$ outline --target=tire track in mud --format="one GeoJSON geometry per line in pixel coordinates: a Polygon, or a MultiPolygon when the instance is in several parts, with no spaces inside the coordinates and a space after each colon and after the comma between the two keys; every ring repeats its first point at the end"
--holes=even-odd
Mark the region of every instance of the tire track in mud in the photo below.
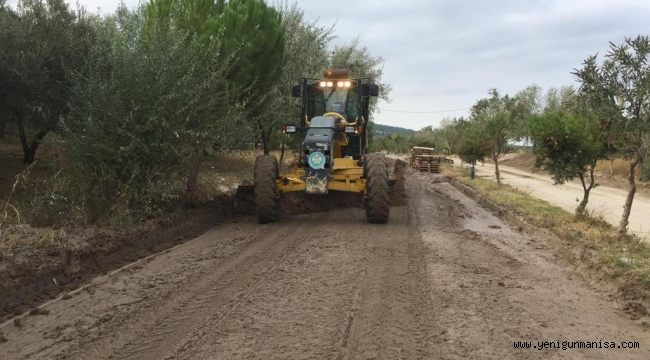
{"type": "Polygon", "coordinates": [[[385,231],[384,236],[374,239],[369,249],[371,258],[364,273],[365,278],[360,281],[361,287],[355,295],[354,311],[349,316],[351,326],[345,339],[341,359],[379,358],[394,359],[408,359],[419,358],[425,350],[426,328],[430,318],[428,293],[430,289],[427,285],[422,246],[416,230],[410,226],[410,212],[405,207],[400,215],[400,227],[393,226],[385,231]]]}
{"type": "Polygon", "coordinates": [[[392,206],[388,225],[366,224],[362,210],[348,208],[281,219],[277,224],[261,226],[250,219],[240,223],[227,224],[85,290],[67,300],[47,305],[51,315],[28,317],[22,325],[5,330],[9,342],[0,345],[0,357],[11,359],[42,359],[65,358],[94,359],[412,359],[540,359],[558,357],[608,359],[647,359],[650,335],[616,308],[617,304],[573,276],[539,240],[513,230],[472,201],[435,177],[407,171],[408,206],[392,206]],[[513,340],[594,340],[601,339],[641,341],[642,349],[621,352],[512,350],[513,340]]]}
{"type": "Polygon", "coordinates": [[[599,291],[572,275],[571,267],[558,260],[551,250],[532,234],[517,232],[445,182],[423,183],[428,178],[415,173],[409,185],[411,199],[416,198],[417,222],[425,245],[430,251],[429,268],[435,317],[429,346],[431,358],[450,359],[484,358],[489,359],[536,359],[559,358],[584,359],[648,359],[650,352],[646,345],[637,350],[616,351],[599,349],[561,350],[546,349],[520,350],[513,349],[513,342],[518,341],[618,341],[635,340],[645,344],[650,344],[650,335],[619,311],[618,305],[606,296],[606,284],[601,284],[599,291]],[[441,233],[431,226],[429,214],[434,206],[449,213],[449,217],[440,220],[449,222],[448,233],[441,233]],[[443,198],[433,203],[430,196],[443,198]]]}
{"type": "Polygon", "coordinates": [[[211,274],[202,278],[198,282],[183,290],[182,299],[169,301],[168,308],[159,309],[152,313],[152,321],[145,326],[139,325],[141,331],[130,338],[135,339],[116,352],[116,359],[162,359],[167,351],[176,347],[185,348],[196,338],[206,336],[206,326],[211,326],[216,320],[216,325],[251,293],[265,278],[268,272],[272,271],[302,238],[288,236],[294,233],[300,233],[310,226],[309,220],[291,227],[271,225],[262,230],[248,236],[250,243],[226,262],[208,270],[211,274]],[[180,337],[185,339],[177,342],[180,337]]]}
{"type": "Polygon", "coordinates": [[[191,336],[187,346],[168,354],[168,358],[210,359],[217,353],[222,358],[260,359],[311,359],[315,358],[352,359],[371,357],[388,358],[417,358],[426,353],[425,347],[430,317],[426,268],[423,257],[423,247],[416,230],[410,227],[410,216],[407,207],[393,207],[391,211],[391,219],[387,225],[374,225],[365,223],[360,210],[343,209],[326,214],[322,226],[311,229],[310,235],[265,280],[247,300],[228,317],[196,338],[191,336]]]}

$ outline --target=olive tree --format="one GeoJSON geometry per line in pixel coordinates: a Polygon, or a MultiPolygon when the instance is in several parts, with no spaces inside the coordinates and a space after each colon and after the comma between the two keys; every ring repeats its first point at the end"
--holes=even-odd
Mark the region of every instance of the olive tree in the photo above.
{"type": "Polygon", "coordinates": [[[514,137],[514,132],[517,126],[513,112],[514,105],[514,100],[507,95],[501,96],[495,88],[489,91],[490,97],[478,100],[476,104],[472,107],[470,119],[477,124],[481,128],[482,138],[485,142],[484,146],[490,150],[490,156],[495,166],[495,173],[497,184],[501,186],[501,180],[498,159],[509,140],[514,137]]]}
{"type": "Polygon", "coordinates": [[[594,173],[597,161],[606,157],[607,148],[604,141],[602,130],[598,121],[587,114],[570,113],[565,111],[549,111],[532,118],[529,125],[530,133],[534,143],[534,152],[536,156],[536,165],[548,171],[556,184],[562,184],[576,178],[580,179],[583,190],[583,197],[576,210],[577,215],[583,215],[589,199],[590,191],[596,186],[594,173]]]}
{"type": "MultiPolygon", "coordinates": [[[[369,51],[367,47],[363,46],[358,38],[347,44],[341,45],[334,47],[329,60],[329,67],[333,68],[348,69],[355,78],[369,78],[380,86],[380,91],[378,99],[390,101],[390,94],[392,90],[392,86],[382,78],[384,59],[380,56],[374,55],[369,51]]],[[[371,113],[376,109],[376,99],[372,98],[370,103],[371,113]]]]}
{"type": "MultiPolygon", "coordinates": [[[[329,68],[342,69],[348,69],[355,78],[369,78],[375,83],[379,85],[380,90],[378,98],[371,97],[369,104],[369,111],[372,115],[376,110],[378,100],[390,101],[390,94],[392,90],[392,86],[382,78],[383,74],[383,66],[384,60],[381,56],[373,55],[366,47],[362,45],[358,38],[347,44],[341,45],[334,47],[329,59],[329,68]]],[[[368,140],[371,145],[373,141],[373,130],[374,124],[371,114],[371,118],[366,120],[368,121],[368,140]]]]}
{"type": "MultiPolygon", "coordinates": [[[[295,3],[291,5],[281,3],[275,7],[282,14],[282,25],[285,33],[284,44],[285,61],[282,66],[280,79],[273,84],[268,95],[268,101],[258,119],[257,130],[266,154],[276,141],[287,141],[281,137],[278,125],[289,121],[297,116],[297,108],[290,88],[302,77],[320,77],[323,70],[327,65],[327,48],[332,36],[332,28],[319,26],[315,23],[305,19],[304,13],[295,3]]],[[[298,140],[293,135],[286,140],[298,140]]]]}
{"type": "MultiPolygon", "coordinates": [[[[217,123],[228,124],[239,131],[237,138],[246,137],[246,134],[260,132],[264,121],[263,112],[268,103],[272,87],[278,80],[281,74],[284,57],[284,32],[279,13],[261,0],[231,0],[227,2],[220,0],[151,0],[146,8],[148,29],[169,26],[179,29],[198,37],[205,46],[217,49],[212,57],[230,65],[220,82],[220,87],[233,95],[230,99],[233,108],[237,107],[240,119],[247,119],[246,123],[232,122],[232,116],[227,116],[223,109],[217,109],[207,118],[217,123]]],[[[196,147],[190,161],[193,165],[187,183],[187,190],[195,191],[202,156],[205,152],[203,147],[196,147]]]]}
{"type": "Polygon", "coordinates": [[[463,117],[458,118],[447,118],[442,120],[440,127],[434,129],[434,140],[439,147],[443,148],[446,154],[450,155],[457,152],[460,138],[463,135],[458,132],[458,127],[455,125],[459,123],[465,121],[463,117]]]}
{"type": "Polygon", "coordinates": [[[582,67],[573,72],[580,84],[580,92],[587,98],[588,103],[604,126],[606,138],[610,146],[614,147],[625,157],[630,160],[628,179],[628,192],[619,226],[619,234],[627,233],[628,221],[636,191],[635,175],[637,167],[643,163],[648,154],[650,131],[650,52],[650,36],[639,36],[635,38],[628,38],[621,44],[611,43],[603,61],[599,62],[596,55],[586,58],[582,67]]]}
{"type": "MultiPolygon", "coordinates": [[[[271,133],[273,120],[269,121],[269,113],[268,108],[274,94],[273,88],[282,78],[285,61],[285,30],[282,20],[281,13],[261,0],[230,0],[225,7],[223,13],[219,19],[219,28],[223,35],[223,47],[229,52],[237,53],[237,60],[228,76],[228,80],[245,89],[242,99],[252,130],[262,141],[265,153],[269,152],[269,140],[271,133]]],[[[296,57],[301,54],[291,54],[296,57]]]]}
{"type": "Polygon", "coordinates": [[[75,79],[73,109],[64,122],[66,144],[73,159],[74,168],[83,182],[83,193],[95,219],[107,211],[125,210],[135,213],[151,213],[178,196],[183,187],[184,176],[192,173],[195,156],[236,138],[237,126],[218,120],[222,118],[227,119],[236,108],[231,103],[231,95],[222,85],[230,67],[219,58],[220,43],[215,42],[206,46],[202,39],[171,24],[144,31],[145,18],[144,11],[140,9],[133,11],[121,7],[115,16],[96,20],[98,40],[92,49],[85,71],[75,79]]]}
{"type": "Polygon", "coordinates": [[[1,104],[6,117],[8,112],[15,123],[24,152],[24,162],[29,163],[34,162],[36,152],[42,140],[52,131],[56,130],[61,118],[68,113],[72,86],[71,74],[80,70],[88,56],[88,52],[93,39],[93,32],[85,16],[71,11],[63,0],[22,0],[18,2],[16,13],[2,5],[2,21],[0,21],[0,37],[2,44],[0,59],[0,72],[3,76],[0,92],[1,104]]]}
{"type": "Polygon", "coordinates": [[[472,167],[471,176],[473,179],[476,162],[485,162],[485,157],[489,156],[491,152],[491,148],[482,124],[477,121],[468,120],[461,120],[454,123],[455,132],[460,135],[458,138],[457,151],[460,158],[463,162],[469,163],[472,167]]]}

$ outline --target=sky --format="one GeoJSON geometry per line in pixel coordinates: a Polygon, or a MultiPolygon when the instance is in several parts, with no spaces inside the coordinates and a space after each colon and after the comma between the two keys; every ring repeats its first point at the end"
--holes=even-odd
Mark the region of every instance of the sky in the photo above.
{"type": "MultiPolygon", "coordinates": [[[[621,43],[626,36],[650,35],[650,0],[503,0],[495,1],[461,0],[353,0],[298,0],[298,4],[305,12],[307,19],[323,26],[335,25],[335,38],[332,45],[347,43],[358,37],[371,53],[384,58],[384,80],[393,85],[390,102],[381,101],[374,121],[383,124],[418,129],[430,125],[437,127],[442,119],[468,115],[468,109],[491,88],[497,88],[503,93],[513,94],[531,84],[536,84],[545,89],[576,84],[570,71],[581,66],[585,58],[595,53],[605,54],[610,42],[621,43]]],[[[71,0],[73,4],[78,2],[89,11],[107,13],[113,12],[119,2],[115,0],[71,0]]],[[[136,6],[139,0],[124,0],[128,6],[136,6]]]]}

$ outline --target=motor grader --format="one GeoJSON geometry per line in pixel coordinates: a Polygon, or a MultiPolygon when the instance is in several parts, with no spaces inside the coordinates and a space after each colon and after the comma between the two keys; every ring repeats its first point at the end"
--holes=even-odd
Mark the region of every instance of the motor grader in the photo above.
{"type": "Polygon", "coordinates": [[[271,155],[259,155],[256,159],[254,167],[254,189],[258,221],[262,223],[274,222],[278,219],[280,194],[300,191],[307,194],[325,195],[332,191],[350,192],[360,194],[364,197],[366,217],[370,223],[386,223],[389,217],[389,186],[388,171],[385,157],[380,154],[371,154],[367,152],[368,144],[369,105],[372,97],[378,96],[379,87],[368,78],[351,78],[348,70],[332,69],[326,70],[322,79],[304,78],[292,88],[292,95],[300,101],[300,114],[296,123],[283,125],[283,133],[301,137],[299,155],[295,163],[284,173],[280,172],[276,157],[271,155]]]}

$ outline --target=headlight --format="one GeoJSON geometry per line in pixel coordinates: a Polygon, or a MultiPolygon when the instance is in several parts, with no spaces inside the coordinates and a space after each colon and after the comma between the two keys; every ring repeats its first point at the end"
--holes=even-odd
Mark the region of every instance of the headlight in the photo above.
{"type": "Polygon", "coordinates": [[[344,128],[345,133],[355,133],[355,127],[353,126],[345,126],[345,130],[344,128]]]}

